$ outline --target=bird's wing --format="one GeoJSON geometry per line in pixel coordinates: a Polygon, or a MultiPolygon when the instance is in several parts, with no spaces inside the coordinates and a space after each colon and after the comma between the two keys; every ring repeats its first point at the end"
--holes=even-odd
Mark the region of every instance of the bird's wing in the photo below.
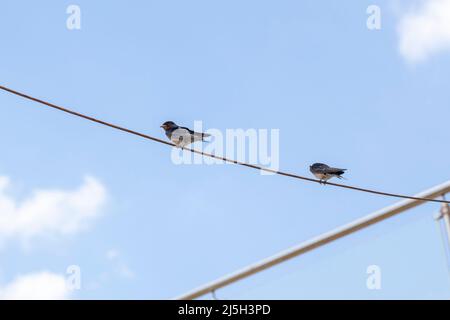
{"type": "Polygon", "coordinates": [[[179,127],[179,129],[182,129],[187,131],[192,134],[194,133],[194,131],[186,127],[179,127]]]}
{"type": "Polygon", "coordinates": [[[348,169],[334,168],[331,167],[326,169],[326,173],[332,174],[336,174],[339,175],[344,174],[344,172],[348,169]]]}
{"type": "Polygon", "coordinates": [[[204,138],[210,135],[199,133],[197,133],[187,128],[183,127],[180,127],[177,129],[172,133],[171,140],[173,142],[179,146],[184,147],[192,143],[199,141],[203,141],[203,137],[204,138]]]}
{"type": "Polygon", "coordinates": [[[182,129],[186,130],[193,136],[193,140],[196,141],[204,140],[202,139],[211,136],[210,134],[204,133],[199,133],[192,130],[188,128],[184,127],[180,127],[180,129],[182,129]]]}
{"type": "Polygon", "coordinates": [[[315,165],[314,165],[312,169],[314,172],[321,173],[326,173],[329,171],[327,171],[330,167],[328,165],[322,164],[317,164],[315,165]]]}

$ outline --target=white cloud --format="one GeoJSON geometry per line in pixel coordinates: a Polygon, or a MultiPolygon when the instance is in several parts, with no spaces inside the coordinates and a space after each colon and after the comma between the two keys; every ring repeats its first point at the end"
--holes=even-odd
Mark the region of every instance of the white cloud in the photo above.
{"type": "Polygon", "coordinates": [[[106,253],[106,258],[111,261],[113,261],[114,268],[114,272],[118,275],[123,278],[132,279],[135,277],[135,274],[123,260],[120,253],[117,249],[111,248],[106,253]]]}
{"type": "Polygon", "coordinates": [[[6,192],[10,184],[8,177],[0,177],[0,242],[10,239],[19,239],[26,243],[32,239],[39,236],[53,236],[74,234],[87,228],[101,213],[101,208],[106,199],[106,191],[102,184],[92,177],[86,177],[83,184],[76,190],[71,191],[53,190],[37,190],[27,199],[20,202],[9,196],[6,192]]]}
{"type": "Polygon", "coordinates": [[[64,276],[48,272],[38,272],[19,276],[10,283],[0,288],[0,300],[17,300],[21,299],[26,300],[57,300],[69,298],[70,292],[66,285],[66,280],[64,276]]]}
{"type": "Polygon", "coordinates": [[[426,0],[421,2],[420,6],[413,9],[404,14],[398,25],[399,43],[399,48],[400,52],[407,61],[413,63],[425,60],[431,55],[441,51],[450,50],[450,0],[426,0]]]}

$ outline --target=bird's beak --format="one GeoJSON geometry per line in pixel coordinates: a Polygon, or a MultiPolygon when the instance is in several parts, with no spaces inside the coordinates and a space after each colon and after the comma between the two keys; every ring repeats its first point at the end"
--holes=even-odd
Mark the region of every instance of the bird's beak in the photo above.
{"type": "Polygon", "coordinates": [[[160,128],[164,128],[163,124],[162,126],[161,124],[160,128]]]}

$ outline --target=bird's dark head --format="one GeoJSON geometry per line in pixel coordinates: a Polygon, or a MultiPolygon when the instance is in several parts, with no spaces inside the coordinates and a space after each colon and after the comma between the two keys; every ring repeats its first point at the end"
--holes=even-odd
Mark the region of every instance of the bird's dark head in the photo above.
{"type": "Polygon", "coordinates": [[[165,130],[169,130],[175,127],[177,127],[177,125],[172,121],[167,121],[163,123],[160,127],[164,129],[165,130]]]}

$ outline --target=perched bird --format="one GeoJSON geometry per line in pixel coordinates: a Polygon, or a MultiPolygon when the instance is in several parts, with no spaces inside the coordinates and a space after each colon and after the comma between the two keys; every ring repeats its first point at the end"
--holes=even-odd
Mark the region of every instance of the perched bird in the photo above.
{"type": "Polygon", "coordinates": [[[202,133],[198,133],[191,130],[185,127],[181,127],[176,124],[172,121],[165,121],[160,127],[164,129],[167,137],[178,147],[183,148],[192,143],[198,141],[204,141],[204,137],[205,138],[210,136],[210,134],[202,133]]]}
{"type": "Polygon", "coordinates": [[[310,166],[310,170],[312,174],[313,173],[315,177],[319,179],[321,184],[326,182],[328,180],[333,177],[337,177],[340,179],[344,178],[342,176],[345,172],[347,169],[334,168],[322,163],[314,163],[314,164],[310,166]]]}

